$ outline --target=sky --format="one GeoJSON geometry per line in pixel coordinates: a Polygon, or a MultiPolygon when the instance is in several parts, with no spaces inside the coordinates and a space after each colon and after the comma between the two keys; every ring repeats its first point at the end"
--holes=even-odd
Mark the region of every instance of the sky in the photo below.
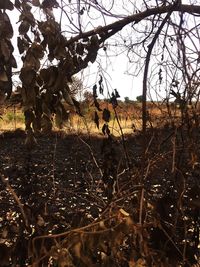
{"type": "Polygon", "coordinates": [[[139,77],[134,77],[127,73],[127,59],[125,55],[121,55],[108,60],[110,61],[107,63],[105,58],[101,59],[100,64],[96,63],[92,64],[85,70],[81,73],[80,77],[84,77],[82,78],[85,89],[90,89],[93,87],[94,83],[98,83],[99,79],[99,75],[103,75],[104,95],[103,97],[108,98],[108,91],[111,93],[113,89],[117,89],[121,97],[121,100],[124,100],[125,97],[129,97],[131,99],[136,99],[136,97],[142,94],[142,73],[139,77]]]}
{"type": "MultiPolygon", "coordinates": [[[[99,81],[99,75],[102,75],[104,80],[103,82],[104,88],[104,97],[108,98],[108,89],[110,93],[115,89],[117,89],[120,95],[122,100],[126,97],[133,99],[142,94],[142,86],[143,74],[141,70],[135,77],[134,73],[134,69],[131,69],[129,74],[126,73],[129,68],[127,56],[126,53],[115,56],[115,53],[113,51],[112,56],[107,57],[106,52],[100,49],[99,53],[97,60],[94,64],[90,64],[89,67],[82,71],[78,76],[83,82],[84,88],[88,90],[92,90],[93,85],[99,81]]],[[[116,13],[121,14],[132,14],[134,5],[130,3],[140,6],[141,0],[133,1],[128,0],[124,0],[121,2],[116,2],[117,4],[115,10],[116,13]],[[126,2],[130,4],[124,5],[125,9],[122,9],[122,6],[118,3],[126,2]]],[[[83,20],[84,30],[88,31],[92,27],[98,25],[105,25],[105,17],[99,17],[93,9],[92,14],[93,18],[98,17],[93,21],[86,21],[87,15],[83,16],[83,20]]],[[[19,24],[16,24],[18,20],[19,14],[18,12],[14,11],[16,13],[10,12],[10,18],[12,22],[13,26],[15,32],[18,33],[18,28],[19,24]]],[[[13,43],[15,48],[14,54],[16,58],[20,58],[17,47],[16,42],[17,34],[15,34],[13,39],[13,43]]],[[[69,26],[69,23],[65,16],[63,16],[62,23],[64,28],[69,26]]],[[[59,22],[60,14],[59,9],[55,10],[55,17],[59,22]]],[[[106,17],[106,23],[110,23],[116,20],[116,18],[106,17]]],[[[76,22],[76,12],[75,15],[71,14],[70,15],[73,21],[76,22]]],[[[101,0],[103,2],[108,3],[112,1],[101,0]]],[[[152,90],[152,96],[154,99],[155,96],[152,90]]],[[[75,3],[75,0],[71,1],[75,3]]]]}
{"type": "MultiPolygon", "coordinates": [[[[105,56],[105,52],[102,53],[102,48],[99,52],[99,54],[104,55],[97,58],[97,62],[89,64],[88,68],[87,68],[77,75],[83,82],[85,90],[92,90],[93,85],[99,80],[99,73],[104,77],[104,96],[98,96],[104,98],[108,98],[108,89],[110,93],[115,89],[117,89],[121,97],[120,99],[124,101],[124,97],[128,97],[131,99],[136,99],[137,96],[142,94],[142,76],[137,78],[133,78],[133,76],[126,74],[127,68],[127,58],[123,55],[108,57],[105,56]]],[[[19,54],[17,46],[17,38],[19,23],[18,24],[19,13],[16,11],[8,12],[13,26],[14,32],[13,42],[14,48],[14,55],[16,59],[18,64],[19,69],[21,65],[21,57],[19,54]]],[[[55,18],[59,20],[59,12],[57,15],[57,11],[55,8],[55,18]]],[[[18,82],[17,74],[14,78],[16,85],[18,82]]],[[[68,23],[68,21],[65,22],[65,18],[63,16],[63,24],[68,23]]],[[[108,22],[112,22],[114,19],[108,19],[108,22]]]]}

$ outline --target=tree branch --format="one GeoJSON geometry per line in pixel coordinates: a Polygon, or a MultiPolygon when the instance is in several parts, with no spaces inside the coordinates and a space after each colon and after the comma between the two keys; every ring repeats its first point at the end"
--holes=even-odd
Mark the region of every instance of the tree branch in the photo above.
{"type": "Polygon", "coordinates": [[[193,13],[200,15],[200,5],[189,5],[181,4],[176,6],[172,5],[156,7],[154,8],[148,9],[142,12],[128,16],[125,18],[114,22],[105,26],[100,26],[92,30],[82,33],[79,34],[74,37],[73,37],[66,41],[66,47],[70,44],[83,38],[86,38],[96,34],[103,36],[100,40],[100,42],[103,42],[111,36],[113,35],[127,25],[134,22],[137,23],[150,16],[168,13],[173,9],[173,12],[177,11],[180,12],[184,13],[195,14],[193,13]]]}
{"type": "Polygon", "coordinates": [[[146,56],[144,72],[143,79],[143,92],[142,97],[143,95],[142,106],[142,129],[144,134],[146,131],[147,114],[146,109],[146,104],[147,90],[147,86],[148,72],[151,55],[153,48],[164,26],[171,15],[175,8],[177,6],[174,6],[174,9],[172,6],[171,9],[165,17],[162,22],[154,36],[152,41],[148,47],[147,55],[146,56]]]}

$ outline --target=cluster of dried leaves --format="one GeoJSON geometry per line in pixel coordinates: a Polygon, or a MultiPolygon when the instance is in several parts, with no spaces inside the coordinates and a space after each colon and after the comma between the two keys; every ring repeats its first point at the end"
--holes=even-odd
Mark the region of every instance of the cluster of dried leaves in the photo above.
{"type": "MultiPolygon", "coordinates": [[[[112,207],[109,211],[109,216],[108,218],[103,215],[96,221],[86,226],[55,235],[37,237],[33,239],[30,253],[34,263],[33,266],[40,266],[36,265],[45,258],[51,259],[51,264],[56,263],[60,266],[74,267],[75,266],[117,266],[115,265],[124,266],[147,266],[144,260],[140,259],[140,255],[135,247],[136,239],[140,237],[140,232],[145,230],[134,224],[129,214],[122,209],[112,207]]],[[[145,240],[143,240],[142,246],[145,247],[145,240]]]]}
{"type": "Polygon", "coordinates": [[[0,79],[0,89],[2,97],[10,98],[12,91],[12,69],[17,67],[16,61],[13,55],[13,46],[11,42],[13,35],[13,29],[7,11],[16,9],[20,12],[19,21],[17,44],[21,59],[23,64],[19,76],[21,81],[21,85],[17,89],[19,96],[20,94],[24,110],[26,128],[28,135],[27,144],[34,142],[33,132],[42,131],[46,133],[51,132],[53,116],[54,114],[57,127],[62,127],[63,122],[69,117],[63,105],[63,100],[74,107],[80,113],[79,103],[73,97],[69,85],[72,81],[72,76],[88,66],[89,62],[94,62],[96,58],[99,47],[99,38],[97,34],[92,35],[91,37],[74,41],[65,37],[59,24],[55,19],[51,11],[59,6],[56,0],[35,1],[16,0],[14,4],[10,1],[0,1],[1,39],[1,44],[0,48],[1,54],[0,79]],[[41,10],[47,18],[43,21],[39,21],[32,13],[36,8],[41,10]],[[44,62],[46,59],[50,62],[48,67],[44,67],[44,62]]]}

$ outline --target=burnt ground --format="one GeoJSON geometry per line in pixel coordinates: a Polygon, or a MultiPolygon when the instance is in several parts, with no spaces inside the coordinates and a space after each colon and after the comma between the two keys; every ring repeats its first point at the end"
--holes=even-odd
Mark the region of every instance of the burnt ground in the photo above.
{"type": "Polygon", "coordinates": [[[140,202],[138,196],[141,187],[145,189],[145,220],[149,221],[158,220],[164,228],[163,233],[158,227],[154,227],[149,237],[151,247],[166,256],[172,252],[179,255],[175,258],[179,262],[184,238],[189,244],[184,253],[191,264],[195,263],[199,242],[200,178],[200,167],[198,162],[200,151],[198,142],[199,134],[195,132],[192,143],[190,138],[176,132],[172,130],[150,132],[147,138],[148,150],[143,158],[142,153],[143,139],[141,135],[125,137],[127,151],[125,152],[122,142],[118,139],[109,140],[101,136],[64,135],[59,133],[54,133],[48,136],[37,136],[37,144],[31,149],[24,146],[25,132],[19,131],[2,133],[0,137],[0,173],[2,178],[0,185],[0,260],[0,266],[10,266],[10,256],[18,266],[25,266],[28,256],[27,246],[31,236],[62,232],[74,228],[89,224],[96,219],[113,203],[128,212],[136,223],[138,222],[138,209],[140,202]],[[24,224],[20,204],[22,204],[25,215],[32,232],[28,232],[24,224]],[[168,241],[173,237],[173,242],[168,241]],[[166,235],[162,234],[167,231],[166,235]]]}

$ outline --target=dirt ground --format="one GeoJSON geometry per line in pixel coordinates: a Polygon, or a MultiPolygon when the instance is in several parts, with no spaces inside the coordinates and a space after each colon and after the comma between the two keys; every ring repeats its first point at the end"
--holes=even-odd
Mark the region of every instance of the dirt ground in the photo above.
{"type": "MultiPolygon", "coordinates": [[[[177,212],[177,204],[181,210],[176,218],[177,227],[180,231],[180,223],[184,221],[183,214],[187,217],[187,224],[193,224],[197,232],[199,228],[199,213],[200,207],[198,203],[200,196],[200,189],[199,178],[200,168],[198,164],[189,162],[190,152],[183,150],[179,152],[181,144],[181,137],[177,138],[177,154],[173,155],[174,130],[170,131],[151,133],[148,139],[148,150],[146,154],[145,169],[149,171],[143,174],[146,179],[141,178],[142,158],[142,150],[143,140],[141,135],[131,136],[125,136],[126,148],[125,150],[120,139],[115,139],[110,142],[104,136],[68,135],[57,132],[47,136],[37,136],[37,146],[30,150],[24,145],[25,137],[24,131],[18,130],[14,132],[5,132],[0,135],[0,172],[1,176],[0,191],[0,255],[3,259],[0,266],[9,266],[9,253],[5,252],[5,248],[14,247],[14,253],[18,255],[16,261],[20,266],[24,266],[27,259],[27,248],[30,235],[20,228],[20,220],[22,223],[20,204],[22,204],[29,224],[33,229],[32,235],[38,235],[61,232],[69,229],[86,225],[95,220],[110,204],[113,200],[120,207],[129,212],[136,222],[138,218],[137,207],[137,190],[143,185],[145,189],[145,198],[148,203],[147,217],[149,221],[152,215],[160,218],[170,224],[174,224],[173,217],[177,212]],[[181,165],[182,176],[178,176],[173,170],[173,156],[181,162],[176,162],[176,169],[181,165]],[[188,210],[189,199],[191,206],[188,210]],[[192,202],[197,203],[192,206],[192,202]]],[[[194,262],[195,249],[199,246],[199,239],[188,233],[187,237],[193,245],[189,246],[188,255],[192,254],[190,262],[194,262]]],[[[156,227],[152,233],[152,244],[157,250],[161,249],[160,238],[167,238],[159,235],[159,231],[156,227]]],[[[175,249],[172,243],[166,253],[170,252],[175,249]]],[[[182,236],[182,230],[177,235],[176,243],[182,236]]]]}

